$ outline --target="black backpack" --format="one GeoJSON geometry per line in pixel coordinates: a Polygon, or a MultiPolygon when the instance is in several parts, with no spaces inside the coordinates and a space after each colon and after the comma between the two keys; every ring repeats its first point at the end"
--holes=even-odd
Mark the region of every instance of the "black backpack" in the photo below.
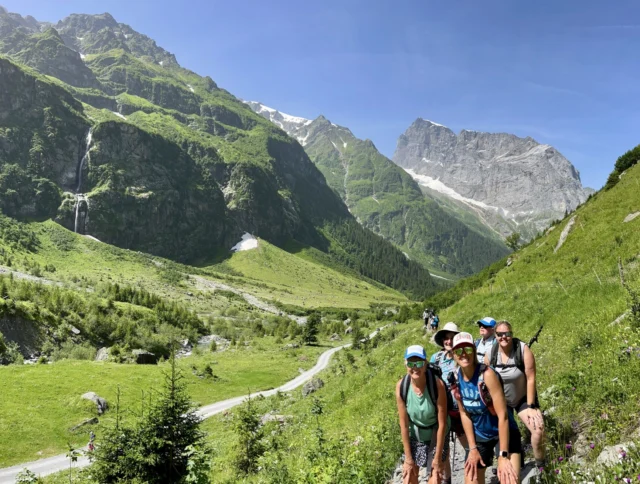
{"type": "MultiPolygon", "coordinates": [[[[437,409],[438,395],[438,388],[437,381],[439,380],[443,382],[445,389],[447,388],[446,384],[442,378],[442,372],[441,368],[430,363],[427,363],[426,379],[427,381],[426,389],[433,404],[437,409]]],[[[401,381],[400,392],[401,397],[406,406],[407,397],[411,382],[411,378],[409,375],[405,375],[401,381]]],[[[453,407],[453,400],[449,391],[446,391],[447,399],[447,411],[451,410],[453,407]]],[[[414,423],[409,417],[410,422],[414,425],[420,428],[425,428],[414,423]]]]}
{"type": "Polygon", "coordinates": [[[517,338],[513,338],[512,341],[515,348],[514,363],[512,364],[508,364],[498,363],[498,356],[499,352],[497,340],[493,343],[491,353],[490,366],[497,369],[500,368],[511,368],[515,367],[519,369],[522,373],[525,373],[525,368],[522,348],[521,341],[517,338]]]}

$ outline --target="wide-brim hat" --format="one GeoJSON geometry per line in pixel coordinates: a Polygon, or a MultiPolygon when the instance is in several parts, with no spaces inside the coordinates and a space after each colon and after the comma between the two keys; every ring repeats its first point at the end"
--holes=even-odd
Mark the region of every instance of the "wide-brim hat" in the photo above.
{"type": "Polygon", "coordinates": [[[444,347],[443,340],[445,333],[453,333],[457,334],[461,332],[460,331],[457,326],[454,322],[449,322],[444,325],[444,327],[437,332],[434,337],[434,341],[439,347],[444,347]]]}

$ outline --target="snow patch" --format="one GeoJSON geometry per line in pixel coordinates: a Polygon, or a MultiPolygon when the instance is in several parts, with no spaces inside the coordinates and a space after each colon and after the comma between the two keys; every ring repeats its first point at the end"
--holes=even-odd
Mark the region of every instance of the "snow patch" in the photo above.
{"type": "Polygon", "coordinates": [[[441,127],[447,128],[443,125],[423,118],[420,118],[420,119],[429,123],[436,126],[441,127]]]}
{"type": "Polygon", "coordinates": [[[189,84],[187,84],[187,86],[190,90],[191,92],[195,92],[193,87],[189,84]]]}
{"type": "Polygon", "coordinates": [[[112,111],[113,114],[123,119],[124,120],[128,119],[123,115],[120,113],[112,111]]]}
{"type": "Polygon", "coordinates": [[[161,66],[163,66],[164,62],[165,61],[160,61],[157,63],[161,66]]]}
{"type": "Polygon", "coordinates": [[[130,38],[129,37],[126,33],[123,33],[123,34],[125,38],[126,39],[130,38]]]}
{"type": "Polygon", "coordinates": [[[83,39],[83,37],[80,37],[76,36],[76,39],[82,41],[83,39]]]}
{"type": "Polygon", "coordinates": [[[303,126],[307,126],[314,121],[305,118],[294,116],[279,111],[275,109],[268,106],[262,104],[256,101],[243,101],[248,104],[253,104],[258,106],[258,110],[256,112],[259,114],[268,113],[270,120],[275,124],[284,129],[283,124],[274,118],[278,113],[285,122],[296,124],[303,126]]]}
{"type": "Polygon", "coordinates": [[[231,248],[231,252],[236,252],[250,250],[258,248],[258,242],[257,238],[252,235],[248,233],[244,233],[242,237],[241,241],[231,248]]]}
{"type": "Polygon", "coordinates": [[[82,60],[84,60],[86,57],[86,55],[81,53],[79,54],[82,60]]]}
{"type": "Polygon", "coordinates": [[[430,272],[430,276],[433,277],[440,279],[446,280],[449,281],[453,281],[453,280],[431,273],[430,272]]]}
{"type": "Polygon", "coordinates": [[[409,256],[406,252],[403,252],[403,253],[407,260],[411,260],[409,256]]]}
{"type": "Polygon", "coordinates": [[[310,136],[310,132],[307,132],[307,133],[304,137],[300,136],[296,136],[296,138],[302,146],[305,146],[308,138],[310,136]]]}
{"type": "Polygon", "coordinates": [[[335,144],[332,140],[331,142],[332,144],[335,149],[337,149],[337,147],[336,142],[335,144]]]}

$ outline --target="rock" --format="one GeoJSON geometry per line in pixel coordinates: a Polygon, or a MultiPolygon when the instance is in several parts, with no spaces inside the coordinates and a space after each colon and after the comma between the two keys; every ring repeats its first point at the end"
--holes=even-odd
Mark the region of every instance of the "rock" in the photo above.
{"type": "Polygon", "coordinates": [[[513,261],[513,260],[510,256],[507,260],[506,265],[508,267],[512,265],[513,261]]]}
{"type": "Polygon", "coordinates": [[[335,333],[331,335],[329,339],[331,341],[340,341],[341,339],[341,337],[336,333],[335,333]]]}
{"type": "Polygon", "coordinates": [[[157,364],[158,359],[156,355],[150,352],[141,349],[137,349],[132,352],[135,359],[136,364],[157,364]]]}
{"type": "Polygon", "coordinates": [[[554,250],[554,254],[555,253],[559,250],[566,240],[575,222],[575,216],[572,216],[571,218],[563,230],[561,234],[557,244],[554,250]]]}
{"type": "Polygon", "coordinates": [[[195,295],[191,292],[186,292],[186,295],[190,297],[192,297],[195,295]]]}
{"type": "Polygon", "coordinates": [[[627,216],[623,221],[623,223],[627,223],[633,220],[637,217],[640,216],[640,211],[638,212],[632,213],[627,216]]]}
{"type": "Polygon", "coordinates": [[[299,345],[296,343],[292,343],[285,345],[283,348],[283,350],[295,349],[299,348],[299,345]]]}
{"type": "Polygon", "coordinates": [[[351,320],[352,319],[348,318],[344,320],[343,323],[345,326],[349,326],[351,324],[351,320]]]}
{"type": "Polygon", "coordinates": [[[635,447],[635,444],[632,442],[626,442],[620,444],[606,447],[602,450],[597,459],[597,464],[604,465],[612,465],[616,464],[622,460],[622,455],[628,453],[630,448],[635,447]]]}
{"type": "Polygon", "coordinates": [[[421,184],[451,197],[461,199],[473,205],[475,210],[482,212],[487,223],[505,236],[512,232],[515,225],[526,240],[539,231],[546,229],[553,220],[560,218],[586,200],[592,191],[582,187],[578,172],[572,164],[553,147],[539,143],[530,137],[524,138],[504,133],[491,133],[463,130],[457,134],[447,127],[422,119],[418,119],[399,137],[393,161],[408,171],[421,184]]]}
{"type": "Polygon", "coordinates": [[[71,332],[76,335],[79,335],[80,334],[80,330],[74,326],[71,326],[71,332]]]}
{"type": "Polygon", "coordinates": [[[294,417],[291,415],[282,415],[267,413],[261,417],[261,424],[264,425],[269,422],[277,422],[282,425],[286,425],[285,424],[294,417]]]}
{"type": "Polygon", "coordinates": [[[324,381],[319,378],[313,378],[313,379],[305,384],[302,389],[302,395],[305,397],[312,393],[313,393],[324,386],[324,381]]]}
{"type": "Polygon", "coordinates": [[[101,415],[108,410],[108,404],[107,400],[99,396],[94,392],[87,392],[80,397],[83,399],[90,400],[96,404],[98,415],[101,415]]]}
{"type": "Polygon", "coordinates": [[[89,425],[94,425],[99,423],[99,419],[96,417],[92,417],[94,418],[87,419],[82,422],[79,424],[69,429],[71,433],[72,432],[84,426],[89,425]]]}
{"type": "Polygon", "coordinates": [[[104,361],[108,360],[110,352],[110,349],[106,347],[101,347],[98,351],[95,358],[95,361],[104,361]]]}
{"type": "Polygon", "coordinates": [[[345,334],[351,334],[353,332],[353,328],[351,327],[349,327],[345,329],[345,334]]]}

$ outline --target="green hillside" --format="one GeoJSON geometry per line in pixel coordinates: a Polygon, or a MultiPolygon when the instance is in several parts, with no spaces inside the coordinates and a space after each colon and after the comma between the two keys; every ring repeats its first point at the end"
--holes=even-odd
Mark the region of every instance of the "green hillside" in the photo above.
{"type": "Polygon", "coordinates": [[[0,52],[12,58],[0,57],[0,136],[12,142],[0,145],[1,207],[5,214],[24,220],[51,218],[71,230],[88,234],[115,245],[189,263],[213,257],[219,250],[231,247],[246,231],[280,246],[296,241],[324,252],[332,261],[417,298],[436,290],[428,272],[415,262],[407,260],[392,244],[360,227],[297,142],[258,115],[208,77],[202,77],[179,66],[174,56],[126,25],[117,23],[110,15],[73,15],[42,31],[38,23],[1,10],[0,15],[0,52]]]}
{"type": "MultiPolygon", "coordinates": [[[[516,335],[527,341],[542,324],[544,328],[533,350],[536,355],[542,406],[546,411],[550,460],[548,482],[573,482],[577,472],[586,472],[604,447],[632,440],[638,423],[640,395],[640,297],[640,216],[624,223],[628,215],[640,212],[640,165],[628,169],[613,188],[598,193],[550,231],[513,255],[514,261],[508,268],[503,261],[428,302],[440,305],[441,321],[456,321],[462,328],[476,334],[475,319],[488,315],[513,322],[516,335]],[[574,216],[574,224],[563,245],[554,253],[562,231],[574,216]],[[580,453],[584,461],[571,462],[572,452],[580,453]],[[626,288],[621,285],[620,261],[626,288]],[[449,308],[442,304],[445,300],[455,301],[449,308]]],[[[423,336],[421,322],[393,327],[379,340],[351,356],[339,355],[329,374],[322,375],[326,385],[315,394],[324,408],[319,418],[313,413],[316,399],[294,396],[255,403],[257,413],[292,414],[296,425],[287,426],[273,437],[280,451],[268,452],[260,461],[265,469],[250,477],[249,482],[263,482],[285,473],[295,482],[352,482],[357,475],[359,482],[381,482],[388,478],[402,451],[393,393],[394,383],[404,373],[402,355],[405,346],[416,343],[427,345],[429,355],[437,349],[423,336]]],[[[237,477],[232,467],[236,439],[229,420],[218,418],[206,423],[212,441],[221,451],[215,462],[216,482],[233,482],[237,477]]],[[[597,468],[604,482],[614,482],[615,476],[632,477],[640,473],[640,459],[632,452],[626,460],[610,471],[597,468]]],[[[421,306],[414,307],[416,318],[421,306]]]]}

